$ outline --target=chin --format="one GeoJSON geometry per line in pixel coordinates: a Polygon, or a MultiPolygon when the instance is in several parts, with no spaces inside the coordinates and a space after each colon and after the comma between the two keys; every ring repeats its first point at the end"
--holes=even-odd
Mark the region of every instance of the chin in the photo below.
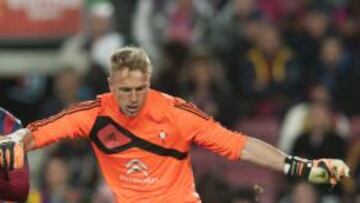
{"type": "Polygon", "coordinates": [[[138,112],[134,112],[136,113],[128,113],[127,116],[130,117],[134,117],[138,115],[138,112]]]}

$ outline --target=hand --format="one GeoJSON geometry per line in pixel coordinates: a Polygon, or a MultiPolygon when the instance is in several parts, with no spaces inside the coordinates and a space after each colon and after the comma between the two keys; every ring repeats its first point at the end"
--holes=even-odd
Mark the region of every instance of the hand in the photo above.
{"type": "Polygon", "coordinates": [[[14,137],[8,136],[0,136],[0,167],[3,169],[8,171],[11,170],[22,168],[24,165],[24,148],[23,143],[19,140],[12,138],[14,137]]]}
{"type": "Polygon", "coordinates": [[[321,159],[317,160],[313,160],[312,162],[312,166],[313,165],[310,171],[309,176],[308,178],[310,182],[315,183],[329,183],[334,186],[339,182],[345,177],[349,177],[349,168],[342,160],[338,159],[321,159]]]}
{"type": "Polygon", "coordinates": [[[286,174],[290,176],[304,177],[310,182],[318,184],[330,184],[334,186],[344,178],[349,176],[349,168],[342,160],[338,159],[329,159],[309,160],[303,159],[296,157],[287,157],[285,161],[285,165],[284,169],[286,174]]]}

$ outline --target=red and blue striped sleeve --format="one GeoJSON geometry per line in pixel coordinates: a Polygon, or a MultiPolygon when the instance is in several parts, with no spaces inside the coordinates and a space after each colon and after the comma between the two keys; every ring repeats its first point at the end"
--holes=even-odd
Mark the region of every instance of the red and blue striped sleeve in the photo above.
{"type": "Polygon", "coordinates": [[[9,134],[21,128],[22,126],[21,121],[14,116],[13,115],[2,108],[0,106],[0,134],[4,135],[9,134]]]}
{"type": "MultiPolygon", "coordinates": [[[[27,164],[24,168],[15,170],[8,172],[0,169],[0,200],[23,202],[25,201],[28,195],[29,189],[29,172],[27,164]]],[[[12,133],[18,129],[22,128],[21,121],[7,111],[0,107],[0,135],[4,135],[12,133]]]]}

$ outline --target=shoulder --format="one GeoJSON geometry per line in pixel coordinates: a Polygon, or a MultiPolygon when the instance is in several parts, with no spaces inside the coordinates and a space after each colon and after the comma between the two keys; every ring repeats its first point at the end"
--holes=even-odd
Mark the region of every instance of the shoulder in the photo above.
{"type": "Polygon", "coordinates": [[[166,93],[154,90],[150,90],[149,95],[151,100],[154,100],[158,102],[161,102],[162,105],[167,105],[172,106],[174,103],[176,99],[177,98],[173,96],[166,93]]]}
{"type": "Polygon", "coordinates": [[[99,105],[104,106],[109,105],[112,101],[113,103],[113,97],[111,93],[103,93],[105,94],[101,94],[97,95],[96,99],[95,100],[99,105]]]}
{"type": "Polygon", "coordinates": [[[96,98],[98,99],[84,101],[74,104],[66,108],[44,120],[57,120],[57,119],[65,116],[74,115],[78,113],[80,113],[79,115],[83,116],[86,114],[92,115],[94,111],[96,113],[101,105],[100,103],[100,99],[96,98]]]}
{"type": "Polygon", "coordinates": [[[182,105],[189,104],[188,102],[183,99],[179,97],[173,96],[166,93],[154,90],[151,89],[149,92],[149,98],[153,103],[153,105],[156,101],[156,103],[160,102],[159,104],[168,106],[177,107],[182,105]]]}
{"type": "Polygon", "coordinates": [[[166,104],[166,108],[167,107],[172,110],[170,111],[177,115],[180,113],[186,113],[184,114],[194,115],[198,117],[200,117],[204,119],[209,120],[211,117],[202,111],[194,104],[183,99],[179,97],[175,97],[164,93],[160,93],[160,95],[166,104]]]}
{"type": "Polygon", "coordinates": [[[154,90],[150,90],[149,93],[149,102],[151,105],[152,109],[156,108],[157,109],[173,109],[175,106],[175,108],[183,104],[184,104],[188,103],[184,100],[178,97],[167,94],[166,93],[154,90]]]}
{"type": "Polygon", "coordinates": [[[97,98],[93,100],[91,100],[83,101],[78,103],[71,106],[64,110],[67,112],[71,112],[84,111],[93,109],[99,107],[101,104],[101,100],[97,98]]]}
{"type": "Polygon", "coordinates": [[[148,93],[147,106],[149,112],[152,117],[156,120],[158,120],[162,118],[168,114],[170,111],[171,113],[171,108],[173,104],[174,97],[165,93],[161,92],[156,90],[150,89],[148,93]]]}

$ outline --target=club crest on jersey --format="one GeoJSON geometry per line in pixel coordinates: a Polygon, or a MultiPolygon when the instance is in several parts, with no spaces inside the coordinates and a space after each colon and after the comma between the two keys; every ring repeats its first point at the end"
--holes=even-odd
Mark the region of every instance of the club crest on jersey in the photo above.
{"type": "Polygon", "coordinates": [[[159,134],[160,139],[164,141],[166,139],[167,135],[164,131],[161,131],[159,134]]]}
{"type": "Polygon", "coordinates": [[[114,148],[122,146],[127,144],[131,142],[131,139],[126,136],[114,127],[113,125],[109,124],[102,128],[103,129],[99,130],[98,137],[102,144],[106,146],[108,148],[114,148]]]}

